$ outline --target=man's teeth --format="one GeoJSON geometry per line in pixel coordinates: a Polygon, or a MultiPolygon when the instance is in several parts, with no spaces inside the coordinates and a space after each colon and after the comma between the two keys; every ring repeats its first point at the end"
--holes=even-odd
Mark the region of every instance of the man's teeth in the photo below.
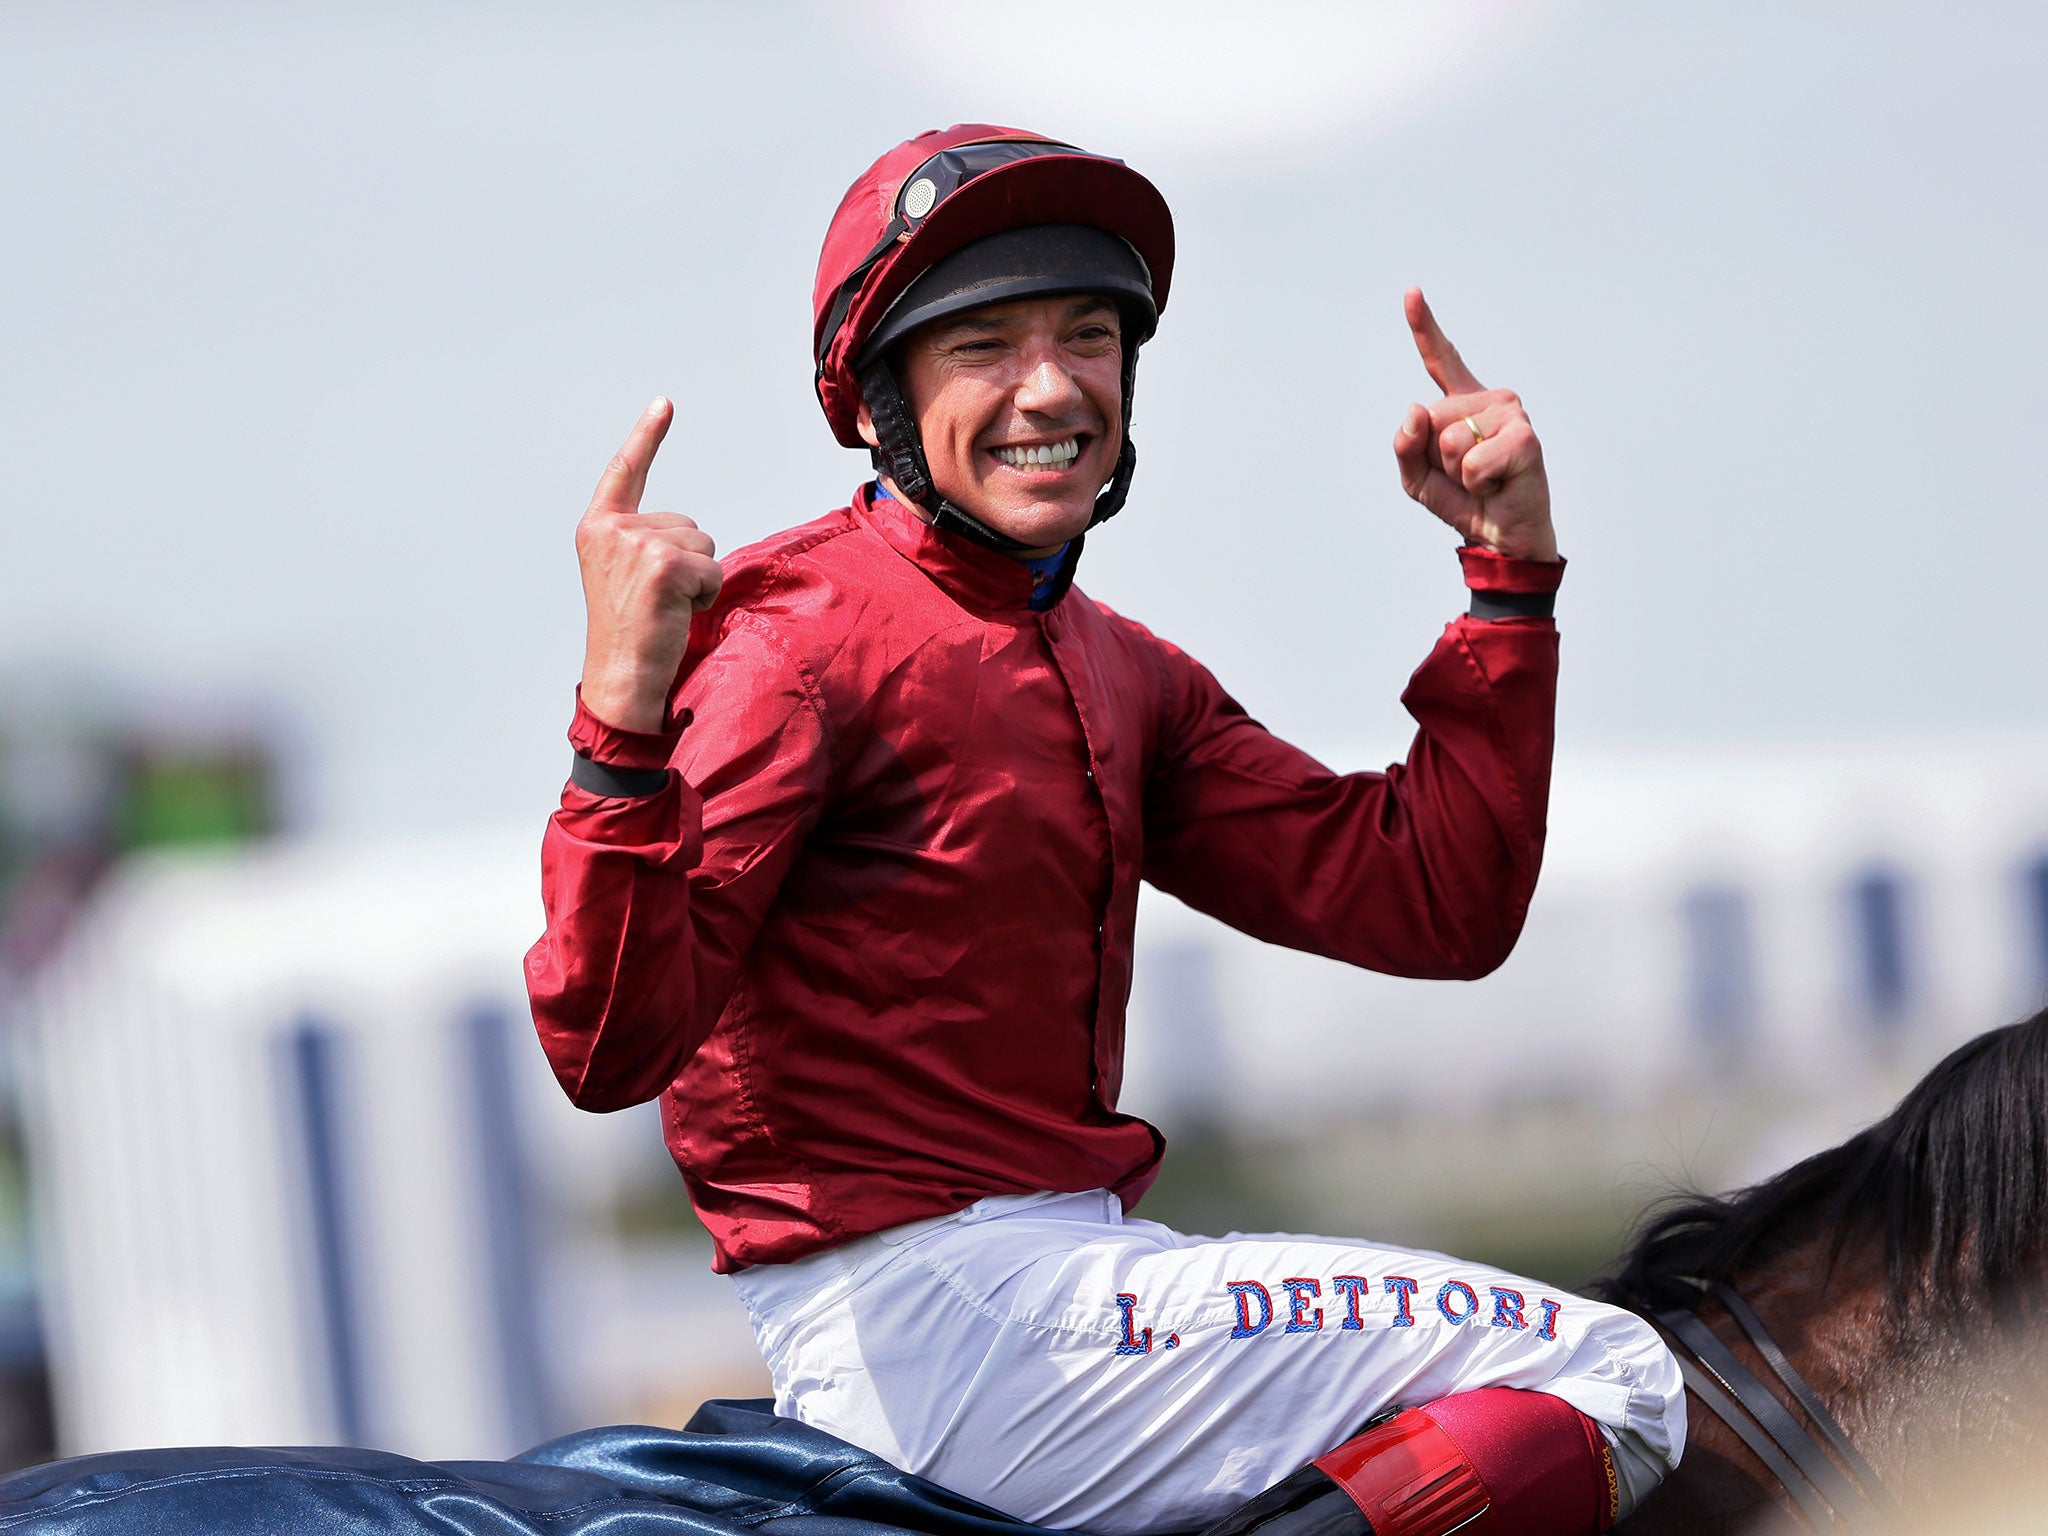
{"type": "Polygon", "coordinates": [[[1071,438],[1052,445],[1001,447],[993,451],[1001,460],[1014,468],[1065,468],[1078,455],[1078,439],[1071,438]]]}

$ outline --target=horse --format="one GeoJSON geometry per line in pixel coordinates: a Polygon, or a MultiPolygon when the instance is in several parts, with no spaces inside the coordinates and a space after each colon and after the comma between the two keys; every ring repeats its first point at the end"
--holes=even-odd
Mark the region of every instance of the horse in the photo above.
{"type": "Polygon", "coordinates": [[[1977,1037],[1950,1053],[1885,1117],[1846,1141],[1736,1194],[1676,1196],[1650,1215],[1630,1249],[1588,1290],[1657,1322],[1688,1368],[1689,1433],[1681,1465],[1616,1531],[1627,1536],[1705,1536],[1783,1528],[1787,1517],[1822,1530],[1883,1528],[1883,1507],[1895,1496],[1907,1521],[1924,1528],[1955,1529],[1942,1504],[1963,1483],[2013,1474],[2039,1482],[2048,1358],[2048,1008],[1977,1037]],[[1798,1460],[1809,1479],[1772,1468],[1769,1438],[1757,1443],[1756,1420],[1781,1415],[1808,1441],[1798,1460]],[[1730,1392],[1724,1375],[1750,1380],[1745,1392],[1730,1392]],[[1761,1389],[1759,1373],[1779,1376],[1782,1389],[1761,1389]],[[1780,1348],[1791,1377],[1776,1370],[1770,1355],[1780,1348]]]}
{"type": "MultiPolygon", "coordinates": [[[[1864,1536],[1893,1495],[1921,1528],[1959,1529],[1942,1489],[1958,1465],[2021,1468],[2048,1438],[2043,1366],[2048,1359],[2048,1009],[1954,1050],[1884,1119],[1845,1142],[1732,1196],[1679,1196],[1653,1214],[1628,1252],[1590,1289],[1665,1328],[1687,1368],[1690,1432],[1681,1466],[1618,1528],[1616,1536],[1724,1536],[1778,1529],[1786,1515],[1864,1536]]],[[[0,1525],[26,1519],[53,1536],[110,1536],[135,1529],[483,1533],[662,1532],[690,1536],[1055,1536],[930,1484],[818,1431],[775,1417],[766,1403],[709,1403],[683,1431],[624,1426],[567,1436],[506,1463],[424,1463],[380,1452],[341,1449],[134,1451],[76,1458],[0,1478],[0,1525]]]]}

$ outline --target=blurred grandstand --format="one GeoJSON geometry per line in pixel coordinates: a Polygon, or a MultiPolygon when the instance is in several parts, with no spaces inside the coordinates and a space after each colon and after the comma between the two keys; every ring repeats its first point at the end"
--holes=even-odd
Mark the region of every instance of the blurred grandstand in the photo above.
{"type": "Polygon", "coordinates": [[[67,940],[102,879],[125,858],[148,851],[241,848],[276,834],[281,821],[276,760],[283,734],[276,723],[238,705],[179,700],[140,705],[72,681],[72,687],[33,690],[12,686],[0,731],[0,1466],[18,1466],[49,1456],[56,1444],[41,1306],[45,1292],[32,1231],[25,1117],[36,1103],[24,1097],[20,1004],[30,979],[67,940]]]}

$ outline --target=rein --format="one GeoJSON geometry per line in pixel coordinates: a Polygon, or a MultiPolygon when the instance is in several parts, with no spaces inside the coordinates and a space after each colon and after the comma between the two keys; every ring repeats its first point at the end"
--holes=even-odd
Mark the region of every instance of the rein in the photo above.
{"type": "Polygon", "coordinates": [[[1711,1290],[1819,1433],[1819,1440],[1692,1310],[1670,1309],[1648,1314],[1685,1351],[1676,1354],[1687,1388],[1748,1446],[1787,1492],[1805,1524],[1815,1533],[1865,1531],[1888,1528],[1898,1511],[1880,1480],[1742,1297],[1725,1283],[1711,1290]]]}

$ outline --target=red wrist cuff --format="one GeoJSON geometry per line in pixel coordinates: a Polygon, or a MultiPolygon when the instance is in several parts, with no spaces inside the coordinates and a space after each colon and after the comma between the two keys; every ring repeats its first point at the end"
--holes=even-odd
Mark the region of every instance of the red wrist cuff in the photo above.
{"type": "Polygon", "coordinates": [[[687,708],[673,713],[659,732],[634,732],[615,727],[594,714],[582,701],[579,687],[568,737],[575,750],[592,761],[616,767],[635,769],[661,769],[667,767],[684,730],[692,718],[687,708]]]}
{"type": "Polygon", "coordinates": [[[1476,592],[1553,593],[1558,590],[1566,564],[1565,560],[1538,561],[1515,558],[1476,545],[1463,547],[1458,551],[1466,585],[1476,592]]]}

